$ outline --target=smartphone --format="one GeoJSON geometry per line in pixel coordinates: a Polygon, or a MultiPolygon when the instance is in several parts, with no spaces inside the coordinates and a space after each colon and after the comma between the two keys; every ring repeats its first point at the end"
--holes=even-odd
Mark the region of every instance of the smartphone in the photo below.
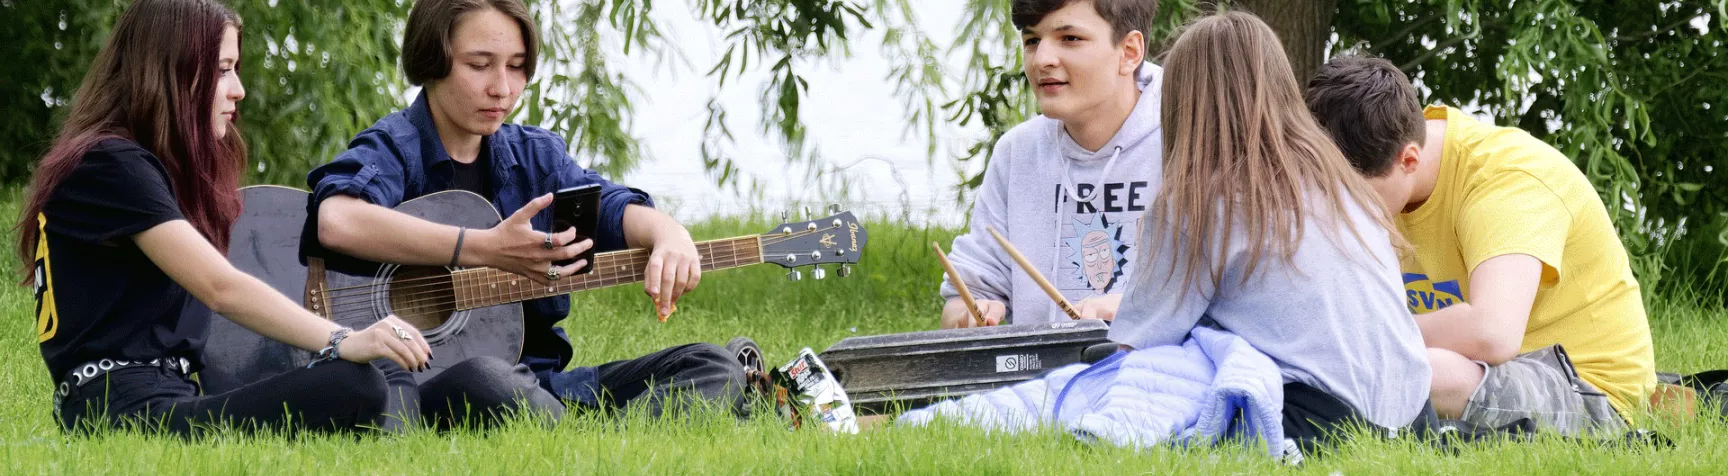
{"type": "MultiPolygon", "coordinates": [[[[601,187],[598,183],[563,189],[555,193],[553,207],[553,232],[560,233],[572,228],[576,230],[576,242],[586,239],[593,239],[596,233],[600,203],[601,187]]],[[[595,250],[591,247],[574,259],[554,262],[558,266],[566,266],[578,260],[586,260],[586,264],[573,274],[583,274],[593,271],[595,250]]]]}

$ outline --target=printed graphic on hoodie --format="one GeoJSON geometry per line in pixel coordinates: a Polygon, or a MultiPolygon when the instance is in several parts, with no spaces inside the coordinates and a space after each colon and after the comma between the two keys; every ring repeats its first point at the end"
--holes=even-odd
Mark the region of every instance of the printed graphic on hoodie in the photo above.
{"type": "Polygon", "coordinates": [[[1120,292],[1130,263],[1130,253],[1139,230],[1139,218],[1152,199],[1147,182],[1137,181],[1125,183],[1104,183],[1101,191],[1091,184],[1076,184],[1081,196],[1095,196],[1091,201],[1073,202],[1061,185],[1057,185],[1056,208],[1063,218],[1060,232],[1059,257],[1056,284],[1060,290],[1102,295],[1120,292]]]}
{"type": "Polygon", "coordinates": [[[1089,224],[1077,217],[1071,225],[1072,232],[1064,234],[1067,256],[1067,266],[1074,267],[1080,278],[1091,290],[1099,294],[1106,294],[1112,291],[1119,282],[1127,263],[1126,253],[1131,248],[1122,237],[1124,226],[1119,223],[1111,223],[1103,213],[1093,213],[1089,224]]]}

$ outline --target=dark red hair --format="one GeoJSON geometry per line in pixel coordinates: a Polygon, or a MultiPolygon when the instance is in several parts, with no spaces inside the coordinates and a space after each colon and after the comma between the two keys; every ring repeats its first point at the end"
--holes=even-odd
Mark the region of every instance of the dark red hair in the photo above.
{"type": "Polygon", "coordinates": [[[216,0],[137,0],[125,10],[85,76],[70,106],[70,112],[48,153],[39,161],[17,223],[18,249],[27,276],[35,259],[39,214],[59,183],[80,165],[84,156],[96,143],[112,137],[132,140],[161,160],[184,217],[220,250],[226,252],[231,225],[240,212],[239,178],[246,161],[246,149],[237,129],[231,127],[224,138],[218,139],[212,121],[221,44],[226,28],[240,28],[240,17],[216,0]]]}

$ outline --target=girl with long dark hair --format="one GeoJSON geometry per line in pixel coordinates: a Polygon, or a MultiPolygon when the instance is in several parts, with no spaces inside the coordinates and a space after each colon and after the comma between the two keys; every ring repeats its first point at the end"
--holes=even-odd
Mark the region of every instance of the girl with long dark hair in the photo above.
{"type": "Polygon", "coordinates": [[[59,135],[38,166],[18,222],[18,251],[37,296],[36,328],[41,352],[54,385],[55,410],[64,429],[81,430],[132,424],[182,435],[225,422],[248,428],[339,430],[376,425],[386,398],[382,374],[366,362],[382,357],[410,369],[424,368],[431,349],[414,327],[391,316],[363,330],[351,330],[313,315],[262,282],[232,267],[224,258],[231,225],[242,208],[237,190],[247,151],[235,125],[243,90],[238,77],[241,22],[236,13],[214,0],[139,0],[127,8],[85,77],[59,135]],[[221,394],[205,396],[191,376],[200,369],[204,343],[213,310],[260,334],[317,353],[315,365],[221,394]]]}

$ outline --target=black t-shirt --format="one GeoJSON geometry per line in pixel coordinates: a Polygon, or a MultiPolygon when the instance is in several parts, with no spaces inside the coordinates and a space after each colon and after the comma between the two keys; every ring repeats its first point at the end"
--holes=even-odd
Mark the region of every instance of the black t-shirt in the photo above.
{"type": "Polygon", "coordinates": [[[141,361],[170,357],[185,357],[199,368],[211,312],[152,262],[132,240],[132,236],[168,221],[184,219],[160,161],[152,154],[128,139],[102,140],[82,157],[82,163],[54,189],[37,220],[40,228],[35,266],[37,306],[36,327],[40,349],[54,381],[62,381],[75,366],[102,359],[141,361]]]}
{"type": "Polygon", "coordinates": [[[493,200],[490,185],[492,172],[490,164],[490,151],[483,139],[479,154],[474,162],[465,164],[455,160],[450,161],[452,168],[452,181],[450,190],[463,190],[475,193],[489,200],[493,200]]]}

